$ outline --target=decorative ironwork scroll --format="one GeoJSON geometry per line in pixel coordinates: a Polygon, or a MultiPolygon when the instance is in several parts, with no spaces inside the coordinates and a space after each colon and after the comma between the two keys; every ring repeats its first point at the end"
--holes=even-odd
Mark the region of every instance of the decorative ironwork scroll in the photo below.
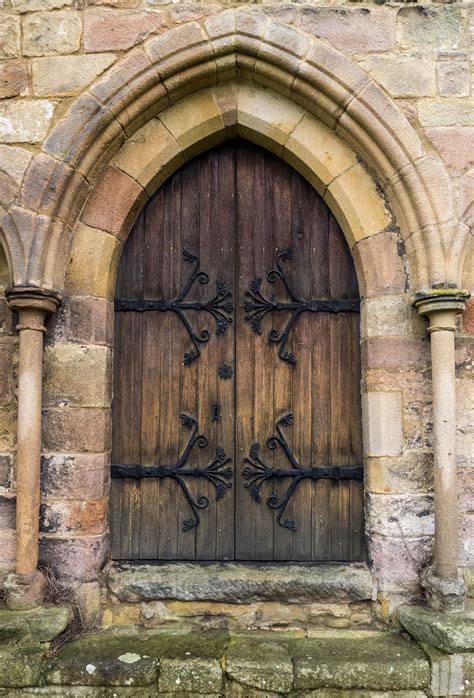
{"type": "Polygon", "coordinates": [[[195,255],[184,249],[183,254],[184,260],[192,266],[190,274],[182,289],[175,298],[168,300],[149,300],[137,299],[133,300],[115,299],[115,311],[133,311],[137,312],[154,311],[165,312],[170,311],[178,315],[188,334],[193,346],[192,350],[184,354],[184,364],[188,365],[200,356],[199,344],[208,342],[211,335],[207,328],[199,332],[194,329],[187,315],[188,310],[205,311],[214,317],[216,324],[216,335],[222,335],[232,321],[231,313],[235,310],[231,300],[232,294],[224,280],[216,280],[217,294],[209,300],[204,302],[193,302],[184,300],[197,280],[200,284],[207,284],[210,276],[205,272],[199,270],[201,260],[195,255]]]}
{"type": "Polygon", "coordinates": [[[297,529],[295,521],[287,518],[283,519],[284,513],[293,494],[301,481],[305,479],[316,480],[320,479],[343,480],[351,479],[356,480],[363,480],[363,467],[359,465],[337,465],[329,467],[321,466],[303,466],[299,464],[289,445],[281,427],[291,426],[293,418],[291,413],[279,419],[276,423],[276,435],[271,436],[266,443],[267,448],[274,450],[278,447],[282,449],[291,467],[283,468],[276,468],[267,466],[260,457],[260,446],[257,442],[250,447],[249,458],[244,459],[246,466],[243,471],[243,475],[246,481],[245,487],[248,488],[253,499],[260,503],[262,499],[260,491],[264,481],[272,479],[291,478],[291,481],[283,497],[279,498],[273,493],[267,500],[267,504],[271,509],[279,510],[277,520],[280,526],[293,532],[297,529]]]}
{"type": "Polygon", "coordinates": [[[283,302],[268,300],[261,292],[262,278],[256,278],[251,282],[250,289],[245,295],[250,299],[244,303],[245,319],[249,321],[254,332],[259,335],[261,334],[261,323],[266,314],[272,311],[290,311],[291,315],[284,328],[280,331],[274,328],[270,331],[268,337],[270,341],[279,344],[278,355],[282,360],[292,364],[297,363],[294,354],[286,351],[285,346],[292,329],[300,315],[305,312],[329,312],[333,313],[348,312],[360,312],[360,299],[339,300],[325,299],[307,299],[300,297],[290,282],[283,267],[282,262],[293,260],[293,250],[288,249],[276,254],[276,268],[268,271],[265,278],[271,283],[275,283],[279,278],[291,299],[283,302]]]}
{"type": "Polygon", "coordinates": [[[224,467],[232,461],[226,455],[223,448],[217,446],[215,455],[209,464],[203,468],[193,467],[186,467],[188,459],[195,445],[203,448],[208,445],[208,440],[205,435],[198,434],[198,424],[196,418],[182,413],[180,418],[183,425],[192,430],[187,443],[177,462],[170,465],[136,465],[114,464],[111,469],[111,478],[133,478],[138,479],[151,477],[160,479],[171,478],[177,482],[187,501],[193,515],[184,521],[182,530],[186,531],[197,527],[200,522],[199,510],[207,508],[210,500],[205,496],[194,498],[189,491],[186,481],[187,477],[206,478],[216,489],[216,502],[224,497],[226,489],[232,487],[231,481],[233,474],[232,467],[224,467]]]}

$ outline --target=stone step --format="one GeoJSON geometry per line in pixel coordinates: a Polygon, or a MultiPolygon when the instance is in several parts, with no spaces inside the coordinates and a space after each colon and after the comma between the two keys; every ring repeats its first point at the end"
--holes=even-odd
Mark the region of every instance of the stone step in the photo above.
{"type": "Polygon", "coordinates": [[[370,695],[374,691],[379,695],[422,696],[430,681],[430,670],[427,658],[418,645],[401,635],[370,631],[322,631],[318,636],[303,638],[291,633],[262,632],[236,633],[210,631],[197,633],[182,627],[173,630],[155,629],[137,633],[136,629],[103,631],[82,637],[61,649],[57,655],[46,662],[41,675],[41,683],[51,689],[50,695],[59,695],[54,687],[123,687],[141,689],[132,695],[255,696],[297,696],[326,695],[325,689],[331,691],[327,695],[344,695],[347,690],[354,695],[370,695]]]}

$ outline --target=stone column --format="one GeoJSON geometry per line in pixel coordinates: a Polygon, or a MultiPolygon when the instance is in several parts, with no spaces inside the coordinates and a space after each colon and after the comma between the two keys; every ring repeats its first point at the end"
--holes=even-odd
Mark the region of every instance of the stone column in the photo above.
{"type": "Polygon", "coordinates": [[[438,610],[462,610],[466,589],[458,565],[458,513],[457,490],[456,435],[455,358],[454,336],[457,315],[463,312],[469,293],[458,289],[434,289],[416,295],[414,301],[420,315],[428,317],[431,340],[433,407],[434,492],[435,524],[434,564],[426,570],[422,581],[430,606],[438,610]]]}
{"type": "Polygon", "coordinates": [[[10,309],[18,313],[19,321],[17,328],[19,332],[18,401],[17,451],[16,468],[16,574],[8,576],[5,585],[7,592],[7,607],[27,609],[41,603],[43,597],[44,585],[43,576],[38,570],[40,486],[41,430],[43,333],[45,317],[56,310],[59,300],[57,295],[50,291],[32,287],[17,287],[6,291],[6,296],[10,309]]]}

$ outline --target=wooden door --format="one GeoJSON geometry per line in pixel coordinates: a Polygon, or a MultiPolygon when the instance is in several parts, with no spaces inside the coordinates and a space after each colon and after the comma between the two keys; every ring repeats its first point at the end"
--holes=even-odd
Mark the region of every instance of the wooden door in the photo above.
{"type": "Polygon", "coordinates": [[[359,296],[353,263],[341,230],[325,203],[303,177],[276,157],[244,141],[233,141],[197,157],[172,176],[148,202],[128,238],[120,265],[116,291],[112,477],[110,517],[112,549],[114,559],[149,560],[349,561],[363,559],[363,499],[360,397],[359,296]]]}

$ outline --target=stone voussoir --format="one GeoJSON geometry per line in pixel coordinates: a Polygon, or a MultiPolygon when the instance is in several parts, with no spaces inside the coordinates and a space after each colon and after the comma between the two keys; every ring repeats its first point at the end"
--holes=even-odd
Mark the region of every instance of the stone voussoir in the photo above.
{"type": "Polygon", "coordinates": [[[136,566],[117,563],[110,569],[107,583],[112,594],[121,601],[134,602],[141,600],[152,600],[173,599],[185,601],[213,601],[223,603],[247,603],[257,601],[284,601],[288,603],[313,602],[326,599],[339,600],[371,600],[374,594],[373,579],[368,569],[362,565],[341,566],[337,565],[306,566],[288,565],[283,576],[280,565],[270,565],[263,567],[228,563],[224,564],[215,563],[203,565],[195,565],[183,563],[163,564],[158,567],[147,565],[136,566]]]}

